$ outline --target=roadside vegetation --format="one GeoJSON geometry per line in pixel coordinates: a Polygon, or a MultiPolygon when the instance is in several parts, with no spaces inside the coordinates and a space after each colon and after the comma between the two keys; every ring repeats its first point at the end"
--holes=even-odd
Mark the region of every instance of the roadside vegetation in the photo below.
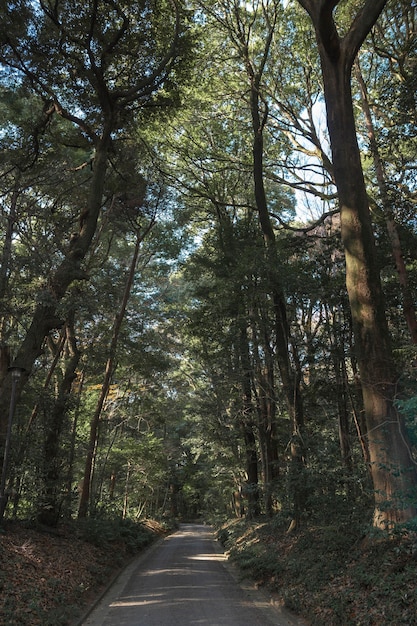
{"type": "MultiPolygon", "coordinates": [[[[415,582],[417,574],[417,533],[403,528],[389,535],[379,531],[370,537],[361,517],[340,516],[333,524],[307,523],[298,533],[287,533],[288,520],[278,515],[271,519],[263,518],[252,521],[236,518],[217,525],[217,538],[234,564],[241,579],[249,579],[292,612],[303,617],[312,626],[415,626],[417,612],[417,596],[415,582]]],[[[67,523],[53,530],[28,522],[9,522],[0,538],[2,559],[0,582],[0,623],[9,626],[75,626],[122,569],[131,559],[156,540],[175,529],[175,523],[92,520],[67,523]]]]}
{"type": "Polygon", "coordinates": [[[316,624],[412,624],[415,598],[408,582],[414,567],[414,537],[417,515],[417,216],[416,159],[417,3],[406,0],[124,0],[3,0],[0,8],[0,524],[4,556],[0,564],[1,599],[6,623],[60,623],[69,607],[83,603],[119,563],[141,546],[145,519],[195,519],[203,512],[234,521],[222,530],[222,538],[236,561],[264,584],[274,584],[288,606],[308,614],[316,624]],[[61,554],[70,560],[58,572],[61,554]],[[47,552],[56,544],[53,564],[47,552]]]}
{"type": "Polygon", "coordinates": [[[4,626],[62,626],[75,625],[126,564],[154,541],[168,532],[168,525],[150,521],[138,523],[132,521],[86,520],[82,522],[68,522],[53,530],[35,523],[19,521],[8,522],[0,536],[1,567],[0,572],[0,623],[4,626]]]}
{"type": "Polygon", "coordinates": [[[392,536],[379,531],[372,537],[368,535],[361,519],[341,518],[331,525],[309,524],[300,533],[292,534],[286,533],[286,524],[278,516],[271,520],[258,520],[251,523],[245,520],[235,520],[224,525],[218,531],[218,538],[240,571],[242,578],[247,577],[272,594],[276,602],[282,602],[285,607],[306,618],[310,626],[412,626],[416,624],[417,606],[416,578],[417,574],[417,534],[401,528],[392,536]]]}

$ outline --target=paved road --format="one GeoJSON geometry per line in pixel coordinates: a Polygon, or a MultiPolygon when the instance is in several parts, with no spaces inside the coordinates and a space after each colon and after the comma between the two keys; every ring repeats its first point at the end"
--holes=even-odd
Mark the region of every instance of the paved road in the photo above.
{"type": "Polygon", "coordinates": [[[199,525],[182,525],[179,531],[160,542],[128,567],[95,609],[83,622],[84,626],[292,626],[301,626],[305,622],[294,618],[278,607],[272,606],[266,597],[248,585],[242,587],[231,574],[225,564],[226,558],[214,541],[212,529],[199,525]]]}

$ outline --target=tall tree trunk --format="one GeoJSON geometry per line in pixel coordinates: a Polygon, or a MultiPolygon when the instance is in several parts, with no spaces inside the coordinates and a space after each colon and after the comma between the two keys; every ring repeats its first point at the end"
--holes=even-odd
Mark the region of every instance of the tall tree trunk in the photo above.
{"type": "MultiPolygon", "coordinates": [[[[9,213],[5,218],[7,223],[0,263],[0,303],[4,302],[7,296],[8,291],[9,279],[12,263],[12,244],[15,225],[18,218],[17,205],[20,193],[19,186],[20,176],[17,171],[13,191],[11,195],[9,213]]],[[[7,326],[8,316],[5,309],[1,305],[0,312],[0,347],[5,345],[7,333],[7,326]]],[[[3,372],[0,366],[0,383],[7,369],[3,372]]]]}
{"type": "Polygon", "coordinates": [[[375,245],[367,196],[356,133],[351,90],[351,69],[357,52],[385,5],[385,0],[367,0],[343,39],[339,37],[333,18],[333,10],[339,2],[335,0],[299,0],[300,4],[308,11],[315,27],[323,74],[328,127],[332,151],[334,172],[341,213],[341,227],[346,263],[346,281],[351,311],[367,428],[368,445],[375,500],[373,522],[375,527],[384,527],[411,519],[416,513],[415,503],[411,498],[417,482],[416,466],[412,457],[403,419],[394,405],[397,379],[394,369],[384,302],[376,256],[375,245]]]}
{"type": "Polygon", "coordinates": [[[417,319],[414,304],[414,298],[410,287],[399,234],[392,207],[388,196],[386,180],[383,163],[381,158],[370,107],[366,85],[363,78],[358,58],[356,59],[355,68],[355,75],[360,87],[362,109],[365,119],[368,135],[371,154],[375,169],[382,207],[384,212],[387,230],[391,245],[392,253],[396,268],[402,296],[404,315],[410,333],[411,341],[415,346],[417,343],[417,319]]]}
{"type": "MultiPolygon", "coordinates": [[[[8,344],[7,334],[8,316],[3,303],[6,299],[8,291],[9,277],[12,260],[12,244],[14,228],[17,218],[17,204],[19,196],[18,184],[19,182],[19,174],[16,174],[16,180],[11,198],[9,213],[6,217],[7,223],[0,263],[0,386],[7,375],[10,364],[10,348],[8,344]]],[[[2,445],[2,430],[5,426],[2,422],[0,416],[0,450],[2,445]]]]}
{"type": "Polygon", "coordinates": [[[55,526],[58,522],[63,501],[64,488],[62,470],[62,433],[68,413],[68,405],[73,383],[76,377],[76,371],[81,354],[77,348],[74,332],[73,319],[68,319],[66,329],[69,358],[66,363],[63,377],[59,385],[58,396],[54,404],[49,420],[44,447],[43,464],[43,482],[44,482],[38,514],[38,520],[48,526],[55,526]]]}
{"type": "Polygon", "coordinates": [[[263,160],[263,129],[266,122],[267,109],[262,120],[260,110],[259,84],[260,76],[253,75],[251,83],[251,110],[253,130],[253,172],[255,199],[265,243],[268,267],[268,288],[272,297],[275,320],[276,346],[276,355],[282,384],[292,425],[291,442],[290,446],[292,463],[293,467],[291,471],[294,479],[291,483],[293,491],[293,520],[291,524],[291,530],[299,525],[302,512],[305,507],[306,492],[304,482],[304,471],[306,454],[303,435],[304,419],[299,376],[291,364],[289,353],[290,349],[290,341],[285,298],[283,290],[278,277],[279,265],[275,233],[269,216],[266,193],[264,183],[263,160]]]}
{"type": "MultiPolygon", "coordinates": [[[[256,40],[257,55],[255,60],[251,55],[250,37],[252,32],[253,22],[247,23],[248,12],[244,6],[234,3],[226,20],[219,19],[220,23],[225,26],[244,66],[247,76],[250,96],[249,111],[252,120],[253,140],[252,148],[253,164],[253,177],[255,201],[259,217],[259,221],[264,238],[266,260],[269,268],[267,289],[272,298],[275,320],[276,346],[276,356],[292,428],[290,444],[294,474],[304,466],[305,450],[303,432],[303,410],[300,389],[300,378],[297,372],[292,366],[289,354],[290,348],[290,341],[285,298],[279,275],[279,264],[274,230],[270,219],[264,182],[263,159],[263,132],[268,116],[268,105],[261,92],[261,80],[268,60],[278,15],[275,3],[263,3],[258,8],[268,29],[263,42],[263,48],[259,50],[260,39],[256,40]]],[[[293,482],[293,487],[298,490],[292,494],[294,505],[294,517],[290,528],[294,528],[299,524],[306,494],[301,477],[293,482]]]]}
{"type": "Polygon", "coordinates": [[[275,399],[274,397],[275,391],[271,384],[271,376],[274,374],[266,368],[259,372],[257,377],[259,386],[258,395],[260,418],[259,431],[260,429],[260,441],[263,446],[264,468],[264,478],[265,508],[267,515],[272,516],[273,512],[273,488],[279,476],[278,450],[277,445],[275,399]]]}
{"type": "Polygon", "coordinates": [[[246,513],[248,519],[254,519],[260,515],[259,481],[258,472],[258,464],[256,440],[253,428],[254,428],[253,422],[248,419],[248,416],[245,416],[246,421],[243,427],[246,461],[246,468],[247,480],[244,489],[244,495],[247,504],[246,513]]]}
{"type": "Polygon", "coordinates": [[[76,445],[78,421],[80,410],[80,405],[84,382],[85,372],[82,370],[79,375],[77,386],[77,391],[75,401],[73,422],[72,424],[68,460],[68,469],[66,479],[65,500],[63,508],[63,514],[65,518],[71,518],[73,511],[73,491],[74,469],[74,463],[76,455],[76,445]]]}
{"type": "Polygon", "coordinates": [[[253,518],[259,516],[260,512],[258,461],[257,443],[254,431],[254,408],[252,398],[252,370],[249,349],[248,337],[246,328],[240,328],[239,351],[240,371],[242,391],[242,415],[243,413],[242,426],[244,438],[246,461],[246,468],[247,480],[245,493],[247,504],[247,518],[253,518]]]}
{"type": "MultiPolygon", "coordinates": [[[[86,279],[87,275],[81,268],[81,264],[88,251],[95,232],[98,219],[101,210],[110,141],[110,132],[106,132],[101,140],[97,140],[95,161],[87,206],[80,218],[80,233],[74,244],[70,244],[65,258],[49,279],[35,309],[31,323],[12,363],[14,367],[22,368],[24,372],[20,379],[16,389],[16,402],[18,400],[36,359],[40,356],[45,338],[53,328],[61,327],[63,322],[57,315],[58,306],[71,283],[75,280],[86,279]]],[[[11,375],[9,372],[0,383],[0,449],[2,449],[6,432],[8,408],[10,400],[11,388],[11,375]]]]}
{"type": "MultiPolygon", "coordinates": [[[[90,423],[90,429],[84,473],[78,513],[78,518],[83,518],[87,517],[90,501],[91,483],[100,419],[103,407],[109,390],[114,369],[114,365],[119,337],[122,324],[128,303],[133,282],[140,249],[140,245],[143,239],[144,235],[138,231],[133,255],[119,310],[114,321],[112,335],[110,343],[104,377],[96,407],[90,423]]],[[[145,235],[153,225],[153,221],[146,231],[145,235]]]]}
{"type": "Polygon", "coordinates": [[[260,311],[257,320],[253,320],[252,327],[252,340],[255,345],[253,349],[256,368],[255,373],[255,390],[259,416],[259,437],[263,467],[264,481],[264,496],[266,513],[271,516],[273,512],[273,498],[272,493],[274,484],[279,476],[278,450],[276,426],[276,407],[273,351],[266,322],[260,311]],[[260,335],[264,337],[260,343],[256,326],[260,326],[260,335]],[[264,356],[262,360],[259,355],[260,350],[264,356]]]}

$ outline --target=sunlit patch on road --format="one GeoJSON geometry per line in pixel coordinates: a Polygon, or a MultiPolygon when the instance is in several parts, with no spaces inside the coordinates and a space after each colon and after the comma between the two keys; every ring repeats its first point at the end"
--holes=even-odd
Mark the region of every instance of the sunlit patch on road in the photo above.
{"type": "Polygon", "coordinates": [[[225,554],[200,554],[198,555],[186,557],[190,560],[205,561],[207,560],[210,561],[218,561],[222,562],[227,560],[227,558],[225,554]]]}

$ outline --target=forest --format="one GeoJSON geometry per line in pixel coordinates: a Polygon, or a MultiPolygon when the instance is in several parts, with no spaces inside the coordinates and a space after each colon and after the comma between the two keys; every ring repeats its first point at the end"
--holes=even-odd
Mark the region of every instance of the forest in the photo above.
{"type": "Polygon", "coordinates": [[[416,162],[417,6],[414,0],[232,0],[183,2],[179,0],[3,0],[0,23],[0,260],[0,520],[33,519],[52,529],[63,520],[92,518],[147,519],[280,519],[289,534],[311,523],[332,525],[340,518],[359,517],[364,534],[415,528],[417,509],[417,324],[415,311],[417,280],[416,162]]]}

